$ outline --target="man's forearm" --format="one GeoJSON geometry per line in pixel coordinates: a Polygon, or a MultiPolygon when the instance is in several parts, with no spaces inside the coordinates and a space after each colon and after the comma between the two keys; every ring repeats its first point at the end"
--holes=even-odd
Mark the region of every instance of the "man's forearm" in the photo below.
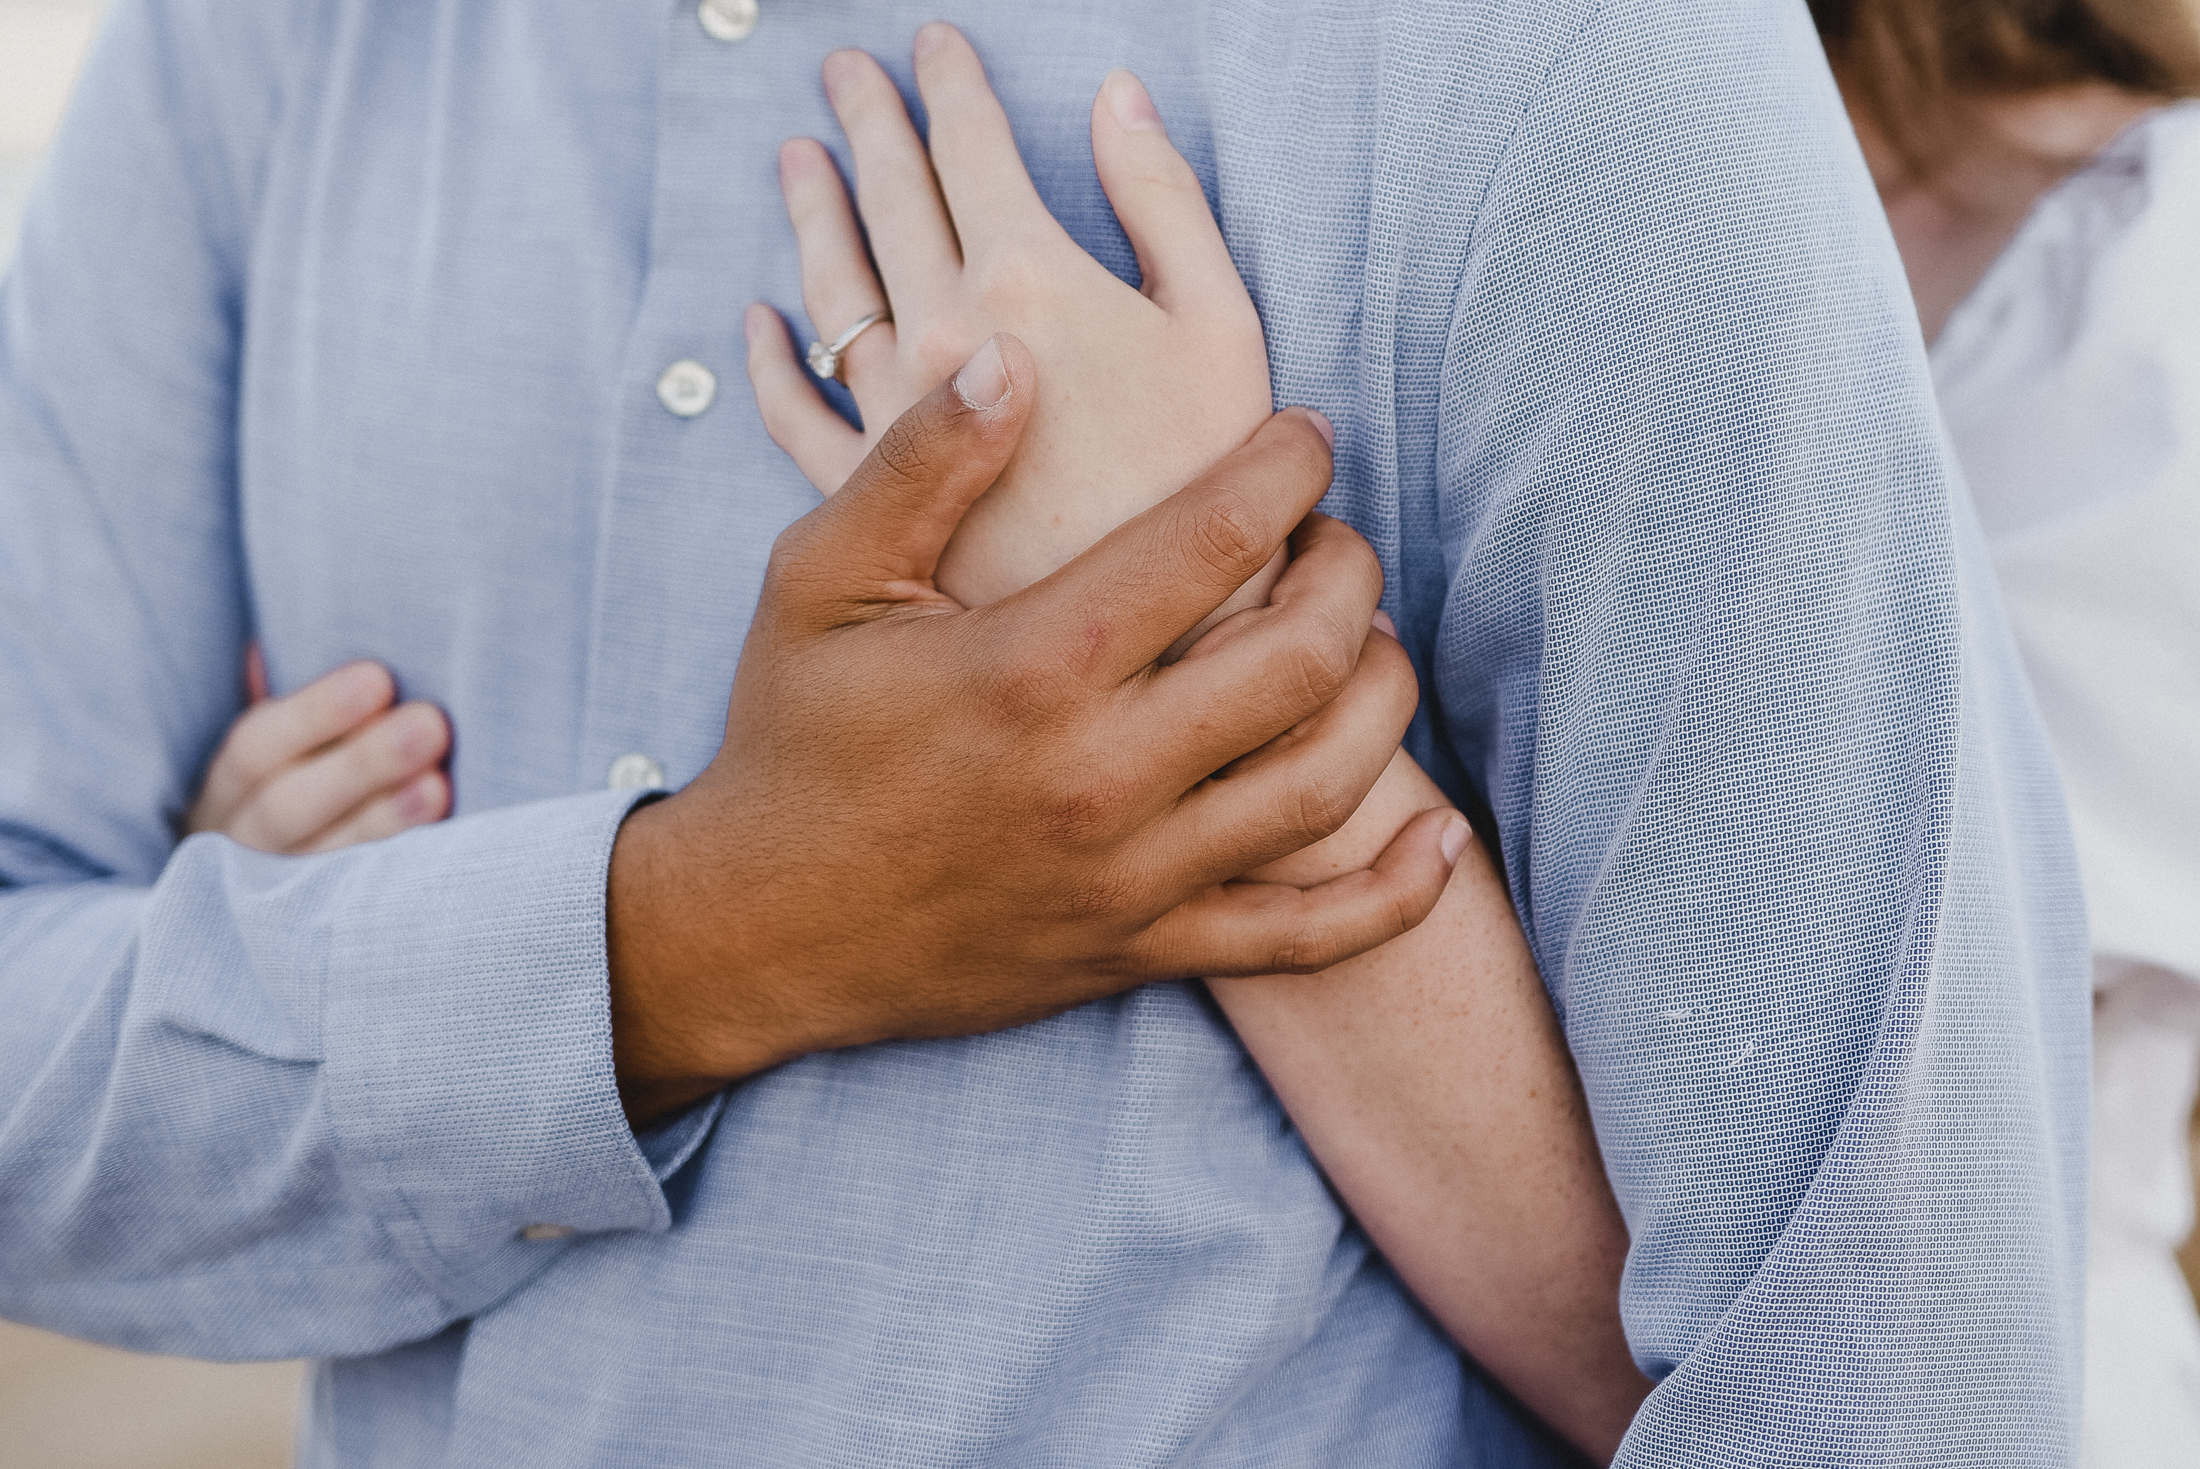
{"type": "Polygon", "coordinates": [[[605,856],[624,804],[615,792],[507,808],[323,856],[277,859],[211,836],[187,842],[150,887],[54,880],[0,892],[0,1216],[0,1314],[132,1348],[222,1357],[351,1356],[418,1339],[492,1304],[555,1260],[562,1235],[665,1228],[666,1202],[617,1108],[603,1009],[603,955],[597,944],[605,856]]]}

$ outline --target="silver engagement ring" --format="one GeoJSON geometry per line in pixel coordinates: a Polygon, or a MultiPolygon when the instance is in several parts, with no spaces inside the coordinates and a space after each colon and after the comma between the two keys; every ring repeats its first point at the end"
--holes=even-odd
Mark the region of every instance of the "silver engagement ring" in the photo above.
{"type": "Polygon", "coordinates": [[[891,313],[883,309],[864,316],[847,328],[830,345],[814,340],[807,349],[807,361],[812,372],[820,379],[846,381],[841,376],[842,356],[861,333],[875,324],[892,321],[891,313]]]}

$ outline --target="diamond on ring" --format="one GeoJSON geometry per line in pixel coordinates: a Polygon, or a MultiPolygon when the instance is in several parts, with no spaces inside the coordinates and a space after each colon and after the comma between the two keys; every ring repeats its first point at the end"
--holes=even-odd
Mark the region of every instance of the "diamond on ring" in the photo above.
{"type": "Polygon", "coordinates": [[[807,361],[812,373],[822,380],[842,380],[840,371],[843,355],[861,333],[875,324],[892,321],[891,312],[882,309],[863,316],[844,331],[829,345],[815,340],[807,348],[807,361]]]}

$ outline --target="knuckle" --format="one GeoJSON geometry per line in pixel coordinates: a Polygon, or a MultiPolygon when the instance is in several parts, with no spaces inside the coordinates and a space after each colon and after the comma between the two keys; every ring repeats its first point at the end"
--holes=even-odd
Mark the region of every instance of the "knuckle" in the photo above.
{"type": "Polygon", "coordinates": [[[1408,718],[1418,704],[1420,693],[1418,679],[1409,655],[1399,645],[1387,639],[1371,640],[1361,654],[1361,664],[1368,669],[1368,676],[1378,681],[1385,699],[1395,711],[1402,708],[1408,718]]]}
{"type": "Polygon", "coordinates": [[[1269,552],[1263,515],[1247,495],[1232,486],[1216,486],[1198,510],[1187,543],[1193,555],[1220,576],[1240,583],[1265,564],[1269,552]]]}
{"type": "Polygon", "coordinates": [[[798,606],[833,569],[835,559],[824,512],[829,506],[814,510],[787,526],[776,538],[767,557],[759,608],[798,606]]]}
{"type": "MultiPolygon", "coordinates": [[[[1134,793],[1126,783],[1102,771],[1082,770],[1063,774],[1044,782],[1039,797],[1039,827],[1054,843],[1074,847],[1089,847],[1103,844],[1120,831],[1134,804],[1134,793]]],[[[1091,879],[1091,891],[1103,898],[1121,898],[1123,891],[1120,881],[1091,879]]]]}
{"type": "Polygon", "coordinates": [[[1346,522],[1324,517],[1327,523],[1324,529],[1338,559],[1340,574],[1358,581],[1372,581],[1379,586],[1384,577],[1379,557],[1370,543],[1346,522]]]}
{"type": "Polygon", "coordinates": [[[983,707],[995,721],[1019,732],[1049,726],[1062,702],[1061,673],[1054,660],[1040,654],[1021,649],[999,655],[983,677],[980,697],[983,707]]]}
{"type": "Polygon", "coordinates": [[[1061,884],[1056,893],[1057,914],[1060,918],[1077,925],[1107,924],[1135,913],[1143,895],[1143,886],[1127,873],[1114,867],[1103,866],[1081,874],[1075,880],[1061,884]]]}
{"type": "Polygon", "coordinates": [[[1249,297],[1241,293],[1224,307],[1226,314],[1219,326],[1226,350],[1230,350],[1247,366],[1256,369],[1265,369],[1267,365],[1266,343],[1262,324],[1258,311],[1249,297]]]}
{"type": "Polygon", "coordinates": [[[1381,941],[1386,942],[1412,929],[1427,917],[1442,894],[1441,883],[1425,892],[1411,892],[1392,887],[1386,887],[1382,912],[1383,925],[1381,941]]]}
{"type": "Polygon", "coordinates": [[[902,416],[889,426],[872,450],[871,459],[878,473],[902,484],[928,483],[935,475],[933,434],[921,415],[910,414],[902,416]]]}
{"type": "Polygon", "coordinates": [[[816,533],[813,521],[814,511],[785,527],[775,539],[767,556],[765,580],[767,586],[782,578],[794,567],[806,558],[810,541],[816,533]]]}
{"type": "Polygon", "coordinates": [[[1333,926],[1325,916],[1313,915],[1304,919],[1290,931],[1279,945],[1275,958],[1275,973],[1312,974],[1332,966],[1339,958],[1339,948],[1333,926]]]}
{"type": "Polygon", "coordinates": [[[975,351],[982,338],[962,327],[941,322],[930,322],[901,333],[899,339],[902,350],[914,365],[926,390],[950,378],[975,351]]]}
{"type": "Polygon", "coordinates": [[[1332,627],[1316,627],[1309,630],[1293,643],[1283,671],[1286,691],[1297,707],[1310,710],[1325,707],[1334,701],[1353,674],[1356,650],[1345,648],[1332,627]]]}
{"type": "Polygon", "coordinates": [[[1349,789],[1332,775],[1303,781],[1295,788],[1297,836],[1303,837],[1308,845],[1332,835],[1348,822],[1361,803],[1361,794],[1349,789]]]}
{"type": "Polygon", "coordinates": [[[1030,230],[1018,229],[1007,232],[995,247],[988,250],[978,267],[978,291],[990,314],[1013,313],[1046,295],[1045,242],[1033,238],[1030,230]]]}

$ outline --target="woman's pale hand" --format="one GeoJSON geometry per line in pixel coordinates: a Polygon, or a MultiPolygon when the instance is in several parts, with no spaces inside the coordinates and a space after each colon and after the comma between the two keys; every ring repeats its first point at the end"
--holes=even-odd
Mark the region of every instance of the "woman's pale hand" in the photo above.
{"type": "MultiPolygon", "coordinates": [[[[859,334],[840,364],[865,426],[853,429],[816,392],[776,312],[759,305],[748,316],[749,368],[767,429],[823,494],[835,491],[889,424],[1000,330],[1017,334],[1037,357],[1046,391],[1014,461],[967,516],[940,564],[937,585],[969,606],[997,599],[1048,574],[1125,520],[1167,497],[1245,440],[1273,410],[1261,325],[1191,168],[1175,150],[1144,87],[1124,70],[1108,76],[1092,108],[1091,135],[1098,175],[1140,260],[1141,288],[1122,283],[1067,235],[1040,200],[976,54],[955,28],[938,22],[917,32],[914,68],[931,121],[929,150],[917,136],[891,78],[863,52],[837,52],[824,63],[825,84],[853,151],[860,218],[879,248],[874,272],[854,210],[829,154],[813,140],[793,140],[781,150],[781,182],[801,250],[806,311],[826,341],[869,314],[890,308],[893,318],[859,334]]],[[[1275,567],[1217,615],[1265,602],[1275,567]]]]}
{"type": "Polygon", "coordinates": [[[187,815],[184,833],[221,832],[243,845],[274,853],[294,854],[327,851],[388,836],[441,819],[450,809],[451,787],[440,766],[450,747],[450,727],[441,709],[420,700],[397,705],[394,680],[381,665],[364,661],[346,664],[284,698],[269,698],[257,647],[249,655],[247,677],[252,703],[230,728],[187,815]]]}

